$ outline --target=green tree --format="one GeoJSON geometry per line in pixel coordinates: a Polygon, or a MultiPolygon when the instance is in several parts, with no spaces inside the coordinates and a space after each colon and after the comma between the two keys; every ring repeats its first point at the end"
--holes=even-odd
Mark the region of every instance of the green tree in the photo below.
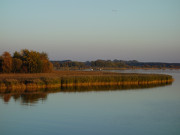
{"type": "Polygon", "coordinates": [[[22,57],[20,53],[16,51],[15,51],[13,55],[13,59],[14,58],[22,59],[22,57]]]}

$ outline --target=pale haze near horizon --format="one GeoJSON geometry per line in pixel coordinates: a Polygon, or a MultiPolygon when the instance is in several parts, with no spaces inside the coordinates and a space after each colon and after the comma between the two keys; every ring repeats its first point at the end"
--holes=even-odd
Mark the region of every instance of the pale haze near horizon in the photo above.
{"type": "Polygon", "coordinates": [[[89,61],[99,59],[111,60],[115,59],[126,60],[134,60],[152,62],[180,62],[180,0],[0,0],[0,55],[5,51],[12,53],[15,51],[19,51],[24,48],[32,50],[47,52],[51,60],[67,60],[67,59],[79,61],[89,61]]]}

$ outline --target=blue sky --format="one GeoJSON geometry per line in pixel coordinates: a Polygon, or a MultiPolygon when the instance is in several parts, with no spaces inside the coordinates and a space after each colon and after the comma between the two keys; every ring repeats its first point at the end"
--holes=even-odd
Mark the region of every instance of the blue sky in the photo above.
{"type": "Polygon", "coordinates": [[[180,62],[180,0],[0,0],[0,54],[5,51],[13,52],[15,51],[19,51],[24,48],[47,52],[51,60],[63,60],[68,59],[82,61],[101,59],[114,59],[131,60],[135,59],[141,61],[180,62]]]}

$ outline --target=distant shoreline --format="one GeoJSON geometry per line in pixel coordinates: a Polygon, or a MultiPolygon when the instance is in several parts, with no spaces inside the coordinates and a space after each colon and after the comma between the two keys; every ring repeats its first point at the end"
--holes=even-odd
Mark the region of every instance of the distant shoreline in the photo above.
{"type": "Polygon", "coordinates": [[[58,70],[59,69],[94,69],[103,69],[107,70],[109,69],[113,70],[116,69],[120,70],[125,69],[160,69],[180,69],[180,63],[174,63],[156,62],[140,62],[136,60],[132,60],[128,61],[120,60],[114,59],[116,60],[103,60],[97,59],[99,60],[92,61],[88,61],[84,62],[76,61],[67,60],[59,61],[51,61],[53,64],[54,68],[58,70]]]}
{"type": "Polygon", "coordinates": [[[62,70],[83,70],[92,71],[90,70],[96,71],[111,70],[141,70],[139,69],[146,70],[168,70],[166,69],[171,70],[179,70],[180,68],[142,68],[138,67],[130,68],[121,68],[107,67],[103,68],[105,67],[88,68],[83,68],[69,67],[65,67],[57,69],[61,71],[62,70]]]}
{"type": "Polygon", "coordinates": [[[146,74],[124,73],[116,73],[108,72],[92,71],[94,72],[88,71],[54,71],[51,73],[42,73],[26,74],[22,73],[8,74],[0,74],[0,91],[1,93],[29,91],[37,91],[38,89],[55,88],[61,88],[87,86],[102,86],[115,85],[119,86],[134,85],[141,85],[162,84],[168,84],[173,82],[173,80],[172,76],[168,75],[160,74],[146,74]]]}

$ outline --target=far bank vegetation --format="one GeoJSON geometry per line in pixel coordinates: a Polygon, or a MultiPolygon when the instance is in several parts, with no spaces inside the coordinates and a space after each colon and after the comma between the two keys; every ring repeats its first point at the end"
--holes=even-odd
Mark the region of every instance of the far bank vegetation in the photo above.
{"type": "Polygon", "coordinates": [[[152,62],[141,62],[134,60],[126,61],[122,60],[118,60],[117,59],[113,60],[104,60],[88,61],[84,62],[76,61],[67,60],[61,61],[51,61],[53,64],[55,69],[62,70],[80,69],[96,69],[94,70],[103,69],[107,70],[110,69],[180,69],[180,63],[170,63],[152,62]]]}

